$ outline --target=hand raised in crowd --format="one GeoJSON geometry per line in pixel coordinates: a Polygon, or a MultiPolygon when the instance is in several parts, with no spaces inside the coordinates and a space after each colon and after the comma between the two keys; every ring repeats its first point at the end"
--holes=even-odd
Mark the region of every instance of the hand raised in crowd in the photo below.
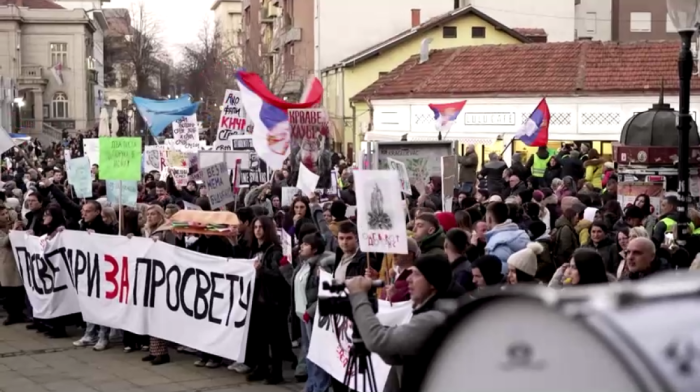
{"type": "Polygon", "coordinates": [[[379,279],[379,274],[377,271],[370,267],[365,269],[365,277],[370,278],[368,279],[374,280],[379,279]]]}
{"type": "Polygon", "coordinates": [[[367,292],[371,289],[372,285],[372,280],[366,277],[361,276],[357,276],[345,281],[346,288],[348,289],[349,294],[361,293],[362,292],[367,292]]]}
{"type": "Polygon", "coordinates": [[[253,265],[255,269],[259,271],[261,269],[262,265],[263,264],[259,261],[261,260],[256,260],[253,265]]]}
{"type": "Polygon", "coordinates": [[[476,231],[474,231],[471,233],[470,240],[470,244],[474,246],[476,246],[478,245],[479,237],[476,231]]]}
{"type": "Polygon", "coordinates": [[[23,228],[23,223],[20,221],[16,221],[13,226],[13,230],[22,230],[23,228]]]}

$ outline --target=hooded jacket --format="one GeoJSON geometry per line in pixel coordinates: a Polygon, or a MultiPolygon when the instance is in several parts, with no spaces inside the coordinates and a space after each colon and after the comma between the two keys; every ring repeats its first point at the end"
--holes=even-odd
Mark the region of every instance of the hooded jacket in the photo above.
{"type": "Polygon", "coordinates": [[[564,216],[560,216],[556,221],[555,226],[555,231],[553,235],[554,239],[553,249],[552,250],[556,264],[559,266],[570,261],[571,257],[576,249],[580,246],[579,238],[571,221],[564,216]]]}
{"type": "Polygon", "coordinates": [[[604,159],[589,159],[583,163],[585,170],[585,177],[586,181],[591,183],[595,188],[600,189],[602,188],[602,179],[604,168],[604,159]]]}
{"type": "Polygon", "coordinates": [[[575,229],[579,239],[579,244],[585,244],[589,242],[590,238],[590,229],[592,225],[592,221],[584,219],[581,219],[576,225],[575,229]]]}
{"type": "Polygon", "coordinates": [[[444,248],[444,244],[446,236],[441,226],[437,231],[421,240],[418,245],[419,245],[421,252],[421,256],[432,255],[440,255],[445,256],[444,248]]]}
{"type": "Polygon", "coordinates": [[[507,270],[507,260],[512,254],[525,248],[530,241],[528,234],[509,219],[503,223],[496,226],[491,230],[486,233],[487,243],[485,249],[485,254],[490,255],[494,255],[500,259],[504,266],[504,271],[507,270]]]}

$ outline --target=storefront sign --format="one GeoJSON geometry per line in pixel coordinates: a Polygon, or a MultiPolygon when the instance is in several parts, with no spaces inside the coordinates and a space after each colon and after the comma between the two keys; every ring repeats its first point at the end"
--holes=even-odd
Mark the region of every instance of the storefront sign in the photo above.
{"type": "Polygon", "coordinates": [[[516,125],[516,113],[512,112],[483,113],[483,112],[465,112],[465,125],[516,125]]]}

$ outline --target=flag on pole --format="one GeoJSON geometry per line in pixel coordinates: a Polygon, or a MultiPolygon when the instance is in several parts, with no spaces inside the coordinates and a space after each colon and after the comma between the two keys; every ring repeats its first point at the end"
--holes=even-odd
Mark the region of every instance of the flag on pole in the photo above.
{"type": "Polygon", "coordinates": [[[445,132],[449,131],[451,127],[457,119],[463,107],[468,101],[464,100],[462,101],[444,104],[429,104],[430,109],[433,111],[436,122],[436,130],[445,132]]]}
{"type": "Polygon", "coordinates": [[[241,98],[248,116],[254,125],[252,141],[255,150],[271,170],[281,170],[284,162],[290,153],[292,130],[289,123],[288,109],[305,109],[314,107],[321,101],[323,94],[323,88],[321,82],[315,77],[311,78],[304,94],[304,99],[298,103],[289,102],[276,96],[268,90],[265,84],[258,74],[238,70],[236,77],[241,93],[241,98]]]}
{"type": "Polygon", "coordinates": [[[548,142],[548,129],[550,121],[550,113],[546,99],[543,98],[529,117],[527,121],[519,128],[514,137],[514,139],[518,139],[530,147],[535,147],[546,146],[548,142]]]}
{"type": "Polygon", "coordinates": [[[62,73],[63,67],[61,62],[59,62],[51,68],[52,73],[56,81],[59,86],[63,86],[63,77],[62,73]]]}

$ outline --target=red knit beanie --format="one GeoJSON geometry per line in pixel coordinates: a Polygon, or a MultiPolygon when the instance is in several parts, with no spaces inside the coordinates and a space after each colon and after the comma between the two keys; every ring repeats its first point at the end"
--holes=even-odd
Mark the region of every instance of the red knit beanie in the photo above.
{"type": "Polygon", "coordinates": [[[454,214],[450,212],[436,212],[435,216],[443,230],[446,232],[453,228],[458,227],[456,219],[454,214]]]}

